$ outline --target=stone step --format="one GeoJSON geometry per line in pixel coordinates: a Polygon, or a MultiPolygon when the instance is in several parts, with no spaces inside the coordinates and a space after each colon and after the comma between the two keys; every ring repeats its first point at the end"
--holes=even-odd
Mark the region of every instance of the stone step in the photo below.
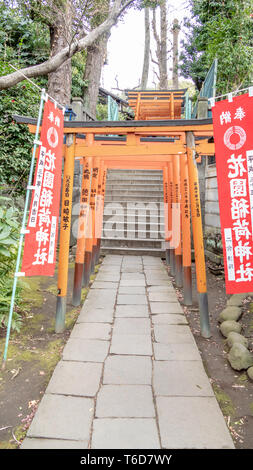
{"type": "Polygon", "coordinates": [[[113,247],[125,247],[125,248],[129,247],[134,248],[136,247],[143,248],[147,249],[148,247],[153,248],[160,248],[160,250],[163,242],[164,244],[164,239],[160,238],[161,239],[149,239],[143,238],[145,239],[131,238],[124,238],[126,237],[116,238],[102,237],[101,240],[103,241],[102,246],[113,247]]]}
{"type": "Polygon", "coordinates": [[[148,240],[153,239],[159,239],[164,238],[164,231],[162,230],[149,230],[141,229],[143,230],[134,229],[132,230],[128,229],[124,229],[110,228],[104,227],[103,231],[103,235],[105,238],[110,237],[118,239],[119,238],[124,238],[124,237],[133,239],[136,238],[148,240]]]}
{"type": "Polygon", "coordinates": [[[137,255],[148,255],[156,256],[162,258],[166,257],[165,256],[165,251],[159,248],[151,248],[149,247],[146,249],[142,247],[142,248],[137,247],[133,248],[129,247],[113,247],[101,246],[101,254],[104,255],[108,254],[137,255]]]}
{"type": "MultiPolygon", "coordinates": [[[[108,202],[113,201],[119,203],[123,202],[123,201],[127,202],[131,202],[131,201],[133,197],[133,201],[150,203],[150,195],[142,196],[128,194],[124,195],[119,195],[118,193],[114,195],[105,195],[105,202],[108,202]]],[[[152,202],[163,202],[163,196],[152,196],[152,202]]]]}
{"type": "Polygon", "coordinates": [[[105,200],[104,209],[104,214],[111,213],[108,211],[118,211],[119,215],[121,210],[123,210],[125,214],[137,214],[141,216],[143,210],[146,210],[146,215],[150,214],[148,213],[155,214],[160,213],[162,216],[164,213],[164,206],[163,202],[145,201],[117,201],[112,201],[106,202],[105,200]]]}
{"type": "Polygon", "coordinates": [[[164,223],[158,221],[158,218],[155,219],[150,221],[146,221],[132,220],[133,221],[128,220],[128,219],[124,221],[119,219],[118,221],[112,220],[109,218],[105,221],[104,226],[115,225],[117,226],[117,229],[127,229],[132,230],[140,228],[140,229],[144,229],[149,227],[153,230],[158,228],[163,229],[164,227],[164,223]]]}
{"type": "Polygon", "coordinates": [[[127,169],[123,170],[119,169],[120,170],[108,170],[108,176],[115,175],[119,176],[130,175],[134,175],[141,176],[145,175],[150,176],[162,176],[163,174],[162,170],[133,170],[127,169]]]}
{"type": "Polygon", "coordinates": [[[108,177],[106,181],[106,184],[114,182],[114,181],[119,183],[122,182],[133,184],[137,183],[139,184],[147,182],[153,183],[153,184],[157,183],[162,184],[163,182],[163,177],[161,176],[155,176],[149,177],[146,175],[141,176],[135,175],[133,176],[127,175],[123,177],[114,176],[108,177]]]}
{"type": "Polygon", "coordinates": [[[148,198],[150,199],[150,197],[153,199],[158,197],[163,199],[163,198],[161,194],[161,190],[157,189],[153,189],[141,190],[129,188],[127,189],[117,188],[113,188],[111,189],[106,190],[105,194],[105,198],[107,201],[108,196],[115,196],[119,199],[124,196],[136,197],[136,199],[149,197],[148,198]]]}
{"type": "Polygon", "coordinates": [[[142,183],[137,182],[132,180],[128,182],[124,181],[116,180],[113,182],[109,181],[111,182],[106,183],[106,191],[111,190],[124,190],[126,187],[129,191],[132,190],[136,191],[151,190],[156,190],[163,191],[163,184],[159,182],[152,182],[146,181],[142,183]]]}
{"type": "Polygon", "coordinates": [[[106,187],[103,226],[102,249],[104,253],[143,254],[149,254],[152,249],[161,256],[164,246],[164,221],[163,186],[163,172],[160,170],[108,170],[106,187]]]}
{"type": "Polygon", "coordinates": [[[164,227],[164,223],[163,219],[156,217],[152,217],[151,219],[147,217],[140,217],[130,216],[126,217],[118,215],[105,215],[104,218],[104,223],[103,225],[111,223],[112,224],[117,224],[117,228],[122,226],[131,228],[140,226],[141,227],[149,227],[150,225],[153,227],[164,227]]]}

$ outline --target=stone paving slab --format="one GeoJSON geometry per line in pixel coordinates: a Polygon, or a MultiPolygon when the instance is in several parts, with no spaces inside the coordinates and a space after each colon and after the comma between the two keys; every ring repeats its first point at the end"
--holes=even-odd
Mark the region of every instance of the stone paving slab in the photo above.
{"type": "Polygon", "coordinates": [[[129,419],[125,418],[117,419],[108,419],[94,419],[93,424],[93,431],[91,448],[94,449],[159,449],[160,447],[158,431],[155,419],[139,419],[129,419]]]}
{"type": "Polygon", "coordinates": [[[110,338],[112,326],[108,323],[103,323],[100,322],[96,323],[79,323],[75,325],[71,333],[70,338],[72,339],[76,338],[85,339],[90,339],[109,340],[110,338]]]}
{"type": "Polygon", "coordinates": [[[102,374],[102,363],[73,362],[71,361],[60,361],[57,365],[46,390],[46,393],[79,396],[94,397],[98,391],[102,374]]]}
{"type": "Polygon", "coordinates": [[[142,265],[137,265],[139,266],[124,266],[121,268],[121,272],[124,273],[142,273],[143,269],[142,265]]]}
{"type": "Polygon", "coordinates": [[[188,324],[187,320],[184,315],[180,314],[152,314],[151,319],[152,317],[152,323],[155,324],[174,325],[184,325],[188,324]]]}
{"type": "Polygon", "coordinates": [[[147,299],[146,295],[128,294],[120,294],[118,295],[117,304],[120,305],[147,305],[147,299]]]}
{"type": "Polygon", "coordinates": [[[128,294],[132,295],[133,294],[140,295],[144,295],[146,291],[145,287],[143,285],[142,287],[138,286],[121,286],[120,288],[119,286],[118,294],[128,294]]]}
{"type": "Polygon", "coordinates": [[[158,417],[161,435],[162,447],[170,449],[233,449],[234,445],[229,433],[227,427],[216,400],[214,397],[158,397],[157,401],[158,417]]]}
{"type": "Polygon", "coordinates": [[[142,317],[148,317],[149,315],[148,305],[117,305],[116,308],[115,313],[115,317],[142,317]]]}
{"type": "Polygon", "coordinates": [[[98,281],[109,282],[118,282],[119,280],[119,274],[115,274],[108,272],[104,272],[102,273],[98,273],[96,277],[97,282],[98,281]]]}
{"type": "Polygon", "coordinates": [[[94,403],[93,399],[60,395],[45,394],[41,401],[31,425],[27,433],[27,437],[41,437],[59,439],[68,439],[82,441],[89,441],[90,430],[94,411],[94,403]]]}
{"type": "Polygon", "coordinates": [[[144,275],[145,274],[136,272],[132,273],[123,272],[121,275],[121,280],[145,280],[144,275]]]}
{"type": "Polygon", "coordinates": [[[88,449],[88,440],[84,441],[71,440],[61,439],[56,439],[34,438],[29,438],[27,437],[23,442],[21,446],[19,447],[22,449],[31,449],[29,450],[36,449],[88,449]]]}
{"type": "Polygon", "coordinates": [[[147,288],[147,292],[150,293],[158,293],[160,292],[175,293],[175,292],[174,288],[172,284],[166,282],[164,285],[152,285],[148,287],[147,288]]]}
{"type": "Polygon", "coordinates": [[[148,287],[153,286],[166,286],[170,285],[170,283],[169,279],[160,279],[152,277],[152,278],[150,277],[146,279],[147,283],[146,283],[148,287]]]}
{"type": "Polygon", "coordinates": [[[178,314],[183,313],[182,307],[180,306],[178,302],[170,302],[166,301],[168,302],[150,302],[150,307],[152,315],[153,314],[163,314],[161,313],[170,314],[168,313],[175,314],[173,313],[178,314]]]}
{"type": "Polygon", "coordinates": [[[154,327],[154,332],[155,340],[159,343],[171,344],[176,343],[182,343],[180,344],[188,343],[195,344],[194,338],[190,330],[189,326],[185,325],[165,325],[155,324],[154,327]]]}
{"type": "Polygon", "coordinates": [[[117,289],[118,287],[118,282],[112,282],[98,281],[96,280],[92,283],[91,288],[92,289],[117,289]]]}
{"type": "Polygon", "coordinates": [[[77,320],[77,323],[89,322],[87,323],[93,322],[112,323],[113,321],[114,308],[113,307],[109,308],[106,307],[102,308],[96,308],[94,307],[90,308],[85,303],[83,307],[77,320]]]}
{"type": "Polygon", "coordinates": [[[128,334],[132,335],[136,334],[141,335],[150,335],[150,319],[148,318],[116,318],[115,321],[113,330],[113,334],[116,335],[123,335],[128,334]]]}
{"type": "Polygon", "coordinates": [[[143,278],[141,279],[121,279],[120,282],[120,287],[134,287],[138,286],[140,287],[144,287],[146,286],[145,279],[143,278]]]}
{"type": "Polygon", "coordinates": [[[120,265],[112,265],[112,266],[108,264],[109,265],[104,265],[104,266],[102,265],[99,270],[99,273],[109,272],[110,273],[116,274],[120,273],[121,269],[120,265]]]}
{"type": "Polygon", "coordinates": [[[114,305],[116,298],[117,291],[114,289],[115,290],[101,289],[100,289],[98,294],[95,289],[91,290],[90,290],[86,298],[86,304],[87,306],[95,304],[96,308],[103,307],[106,305],[107,307],[111,306],[115,306],[114,305]]]}
{"type": "Polygon", "coordinates": [[[104,375],[103,382],[104,384],[143,385],[151,385],[152,381],[152,363],[150,357],[131,356],[112,355],[114,356],[108,356],[105,362],[104,375]]]}
{"type": "Polygon", "coordinates": [[[202,364],[200,361],[180,361],[178,360],[174,361],[154,361],[154,391],[155,395],[172,396],[213,396],[213,391],[202,364]]]}
{"type": "Polygon", "coordinates": [[[163,302],[178,303],[178,300],[176,294],[171,292],[150,292],[148,293],[149,301],[152,302],[163,302]]]}
{"type": "Polygon", "coordinates": [[[69,339],[63,351],[63,359],[73,361],[98,362],[103,362],[107,355],[110,345],[109,341],[94,340],[90,340],[86,339],[87,340],[76,338],[74,339],[69,339]]]}
{"type": "Polygon", "coordinates": [[[174,343],[170,344],[154,343],[154,357],[156,361],[166,361],[170,360],[175,361],[179,360],[180,361],[184,360],[189,361],[197,361],[197,360],[201,361],[201,358],[198,349],[196,345],[192,343],[184,343],[182,346],[182,343],[174,343]]]}
{"type": "Polygon", "coordinates": [[[100,390],[97,396],[96,407],[96,412],[95,417],[100,418],[112,417],[119,418],[144,418],[155,417],[155,411],[151,386],[147,385],[103,385],[100,390]]]}
{"type": "Polygon", "coordinates": [[[116,354],[123,355],[121,354],[132,355],[143,355],[150,356],[152,355],[152,351],[151,336],[145,335],[132,334],[132,335],[128,334],[124,335],[113,334],[110,351],[111,354],[116,354]]]}
{"type": "Polygon", "coordinates": [[[234,448],[233,443],[203,365],[196,343],[161,259],[150,256],[136,256],[110,255],[105,257],[100,270],[88,294],[76,323],[62,353],[62,358],[56,367],[21,448],[100,449],[220,448],[234,448]]]}

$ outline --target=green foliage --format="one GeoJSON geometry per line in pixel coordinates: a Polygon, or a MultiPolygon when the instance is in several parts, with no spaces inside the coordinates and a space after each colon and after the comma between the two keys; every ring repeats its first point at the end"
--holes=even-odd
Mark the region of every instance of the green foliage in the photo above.
{"type": "Polygon", "coordinates": [[[86,51],[83,51],[76,54],[72,57],[72,97],[83,97],[83,92],[84,88],[88,86],[88,85],[87,81],[83,79],[84,75],[85,66],[86,60],[86,51]]]}
{"type": "MultiPolygon", "coordinates": [[[[30,166],[33,136],[30,133],[27,126],[18,124],[12,119],[14,114],[36,117],[38,113],[38,109],[40,97],[38,90],[33,87],[29,82],[21,83],[14,87],[1,92],[0,109],[0,184],[5,186],[8,191],[13,191],[16,193],[23,193],[26,186],[30,166]]],[[[10,73],[11,68],[0,60],[0,74],[10,73]]]]}
{"type": "Polygon", "coordinates": [[[192,78],[199,90],[203,81],[214,59],[218,58],[217,94],[226,93],[240,87],[246,87],[252,82],[253,34],[252,0],[225,0],[221,2],[220,0],[190,0],[190,6],[193,18],[184,20],[187,33],[187,38],[183,43],[183,52],[181,56],[180,70],[185,78],[192,78]]]}
{"type": "Polygon", "coordinates": [[[48,28],[43,24],[33,21],[27,16],[18,14],[16,9],[5,6],[4,2],[0,2],[0,55],[6,63],[11,62],[18,67],[32,65],[45,61],[48,57],[49,53],[49,35],[48,28]]]}
{"type": "MultiPolygon", "coordinates": [[[[15,269],[18,245],[18,241],[20,228],[20,224],[18,220],[18,210],[10,205],[10,199],[5,197],[0,197],[0,203],[2,204],[0,207],[0,327],[7,326],[12,293],[13,281],[13,274],[15,269]]],[[[21,324],[21,316],[15,308],[13,314],[12,328],[17,331],[19,331],[21,324]]],[[[20,287],[18,287],[16,293],[16,302],[20,301],[20,287]]]]}
{"type": "Polygon", "coordinates": [[[96,119],[100,121],[107,121],[108,119],[108,108],[107,104],[98,103],[96,107],[96,119]]]}
{"type": "MultiPolygon", "coordinates": [[[[33,137],[29,132],[27,126],[18,124],[12,119],[14,114],[37,117],[40,95],[37,89],[29,82],[25,81],[12,88],[1,91],[0,110],[0,184],[5,186],[7,190],[22,194],[27,183],[27,178],[30,166],[31,154],[33,137]]],[[[45,26],[39,24],[24,16],[24,17],[17,13],[16,9],[5,6],[4,2],[0,2],[0,76],[5,75],[14,71],[9,64],[10,62],[17,68],[35,64],[48,58],[49,36],[46,30],[45,26]]],[[[45,86],[47,82],[47,78],[43,77],[34,81],[40,86],[45,86]]]]}

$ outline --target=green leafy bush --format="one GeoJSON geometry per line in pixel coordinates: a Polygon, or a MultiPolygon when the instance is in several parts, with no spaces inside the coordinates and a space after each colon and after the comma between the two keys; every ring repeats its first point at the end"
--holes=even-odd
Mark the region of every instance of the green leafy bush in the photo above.
{"type": "MultiPolygon", "coordinates": [[[[11,200],[9,198],[1,197],[0,198],[1,207],[0,205],[0,327],[7,326],[12,293],[13,281],[13,276],[15,269],[18,246],[18,242],[20,229],[20,224],[18,218],[18,209],[11,206],[10,204],[11,200]]],[[[21,324],[21,316],[15,307],[13,314],[12,329],[19,331],[21,324]]],[[[16,304],[20,299],[20,287],[18,286],[16,293],[16,304]]]]}

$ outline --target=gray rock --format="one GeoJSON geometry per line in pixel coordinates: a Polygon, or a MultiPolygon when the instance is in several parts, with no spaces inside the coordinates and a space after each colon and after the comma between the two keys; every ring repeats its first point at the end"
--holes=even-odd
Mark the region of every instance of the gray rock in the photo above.
{"type": "Polygon", "coordinates": [[[218,320],[222,323],[223,321],[230,320],[236,321],[240,318],[241,314],[242,313],[240,308],[236,306],[228,306],[230,307],[226,307],[220,314],[218,320]]]}
{"type": "Polygon", "coordinates": [[[250,294],[245,294],[245,293],[243,294],[235,294],[230,297],[227,302],[227,306],[236,306],[238,307],[242,305],[242,301],[250,294]]]}
{"type": "Polygon", "coordinates": [[[253,381],[253,366],[252,366],[247,369],[247,373],[250,379],[253,381]]]}
{"type": "Polygon", "coordinates": [[[230,364],[233,369],[238,370],[247,369],[253,365],[253,356],[248,350],[245,346],[239,343],[235,343],[230,350],[230,351],[228,355],[228,359],[230,364]]]}
{"type": "Polygon", "coordinates": [[[244,345],[247,349],[248,345],[248,341],[245,337],[238,333],[234,331],[233,331],[229,333],[226,341],[227,345],[231,348],[235,343],[239,343],[244,345]]]}
{"type": "Polygon", "coordinates": [[[225,320],[220,326],[220,330],[223,336],[227,337],[229,333],[233,331],[234,332],[240,333],[241,331],[241,324],[232,320],[225,320]]]}

